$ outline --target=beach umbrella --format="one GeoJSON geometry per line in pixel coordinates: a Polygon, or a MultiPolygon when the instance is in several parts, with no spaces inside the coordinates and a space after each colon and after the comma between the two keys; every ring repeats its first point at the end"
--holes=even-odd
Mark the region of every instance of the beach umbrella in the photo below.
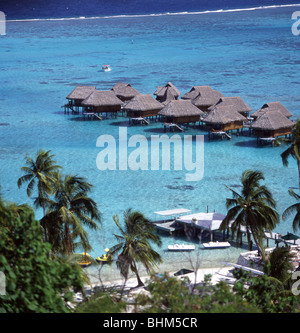
{"type": "Polygon", "coordinates": [[[295,241],[300,238],[299,236],[293,234],[288,232],[287,234],[281,237],[283,240],[294,240],[294,243],[295,245],[295,241]]]}

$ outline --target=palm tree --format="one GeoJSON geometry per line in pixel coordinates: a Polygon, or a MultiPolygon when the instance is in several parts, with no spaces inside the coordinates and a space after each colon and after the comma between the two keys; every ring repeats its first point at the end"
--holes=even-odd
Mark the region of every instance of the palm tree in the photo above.
{"type": "Polygon", "coordinates": [[[25,183],[28,183],[27,188],[27,194],[30,198],[35,186],[37,186],[37,196],[34,201],[35,207],[42,207],[45,216],[45,211],[47,202],[51,193],[52,193],[54,180],[53,176],[55,172],[61,168],[61,166],[54,164],[56,163],[53,159],[54,155],[50,155],[50,151],[39,150],[36,155],[35,161],[26,154],[25,162],[26,166],[24,166],[20,169],[23,171],[24,175],[18,179],[17,183],[19,188],[25,183]]]}
{"type": "Polygon", "coordinates": [[[291,157],[295,159],[297,163],[298,171],[298,175],[299,187],[300,189],[300,119],[297,119],[297,121],[293,128],[293,139],[291,144],[290,147],[285,150],[281,155],[282,161],[284,166],[288,166],[288,161],[289,157],[291,157]]]}
{"type": "Polygon", "coordinates": [[[260,181],[265,179],[263,175],[260,171],[245,170],[241,176],[242,190],[241,195],[226,185],[226,187],[233,193],[233,199],[226,199],[226,206],[228,210],[227,214],[221,225],[221,230],[227,230],[231,228],[234,237],[236,233],[236,238],[240,239],[244,231],[242,229],[246,231],[249,246],[251,245],[251,234],[257,247],[262,256],[263,260],[265,259],[263,248],[263,243],[264,233],[266,229],[273,230],[279,222],[279,214],[275,211],[276,203],[271,193],[265,185],[260,185],[260,181]]]}
{"type": "MultiPolygon", "coordinates": [[[[25,162],[26,166],[24,166],[20,169],[23,171],[24,175],[19,178],[17,182],[19,189],[23,184],[28,183],[27,188],[27,194],[30,199],[35,186],[37,186],[37,196],[34,201],[34,206],[43,208],[43,216],[45,216],[46,207],[49,200],[49,196],[52,194],[54,181],[54,173],[62,167],[54,163],[56,163],[53,159],[54,155],[50,155],[50,151],[39,150],[36,155],[35,161],[26,154],[25,162]]],[[[47,231],[45,228],[44,233],[45,240],[48,241],[48,236],[47,231]]]]}
{"type": "Polygon", "coordinates": [[[298,202],[288,207],[283,213],[283,218],[285,218],[294,213],[295,213],[295,215],[293,221],[293,227],[294,233],[299,227],[300,229],[300,196],[291,189],[290,188],[289,193],[290,195],[297,200],[298,200],[298,202]]]}
{"type": "Polygon", "coordinates": [[[120,270],[121,273],[127,280],[129,269],[136,274],[138,286],[142,286],[143,284],[138,273],[137,263],[141,263],[146,269],[147,273],[153,272],[154,268],[157,267],[157,264],[162,262],[161,256],[152,248],[150,242],[154,242],[156,245],[161,246],[161,242],[159,237],[155,232],[155,227],[142,213],[129,209],[124,212],[125,229],[121,226],[118,215],[113,216],[113,219],[122,235],[114,235],[119,242],[119,243],[110,249],[113,254],[122,250],[122,251],[117,260],[117,266],[120,270]]]}
{"type": "Polygon", "coordinates": [[[88,234],[84,227],[85,226],[93,230],[99,229],[97,222],[101,223],[101,213],[98,209],[96,203],[88,196],[88,192],[92,189],[92,185],[83,178],[78,176],[68,175],[64,177],[58,171],[56,174],[56,180],[54,184],[54,199],[49,201],[49,207],[47,213],[40,223],[49,231],[49,241],[52,245],[52,250],[60,253],[69,255],[73,253],[74,249],[80,246],[83,247],[85,252],[91,250],[91,247],[88,240],[88,234]]]}
{"type": "Polygon", "coordinates": [[[291,272],[293,271],[293,267],[292,260],[293,256],[290,252],[289,248],[285,247],[276,247],[271,253],[267,264],[264,269],[268,276],[275,278],[281,282],[286,287],[288,287],[288,283],[290,282],[291,278],[291,272]]]}

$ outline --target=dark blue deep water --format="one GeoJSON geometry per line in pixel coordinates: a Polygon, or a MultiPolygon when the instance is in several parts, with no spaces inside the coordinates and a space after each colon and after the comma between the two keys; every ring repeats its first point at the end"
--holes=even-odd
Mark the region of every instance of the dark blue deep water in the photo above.
{"type": "Polygon", "coordinates": [[[179,12],[210,11],[224,9],[249,8],[263,6],[267,6],[291,4],[300,3],[296,0],[204,0],[162,0],[158,1],[148,0],[93,0],[89,1],[83,0],[58,0],[46,1],[42,0],[18,1],[2,0],[0,3],[0,10],[6,14],[8,19],[43,18],[56,18],[67,17],[90,16],[100,16],[107,15],[111,16],[118,15],[132,15],[171,12],[169,13],[179,12]]]}

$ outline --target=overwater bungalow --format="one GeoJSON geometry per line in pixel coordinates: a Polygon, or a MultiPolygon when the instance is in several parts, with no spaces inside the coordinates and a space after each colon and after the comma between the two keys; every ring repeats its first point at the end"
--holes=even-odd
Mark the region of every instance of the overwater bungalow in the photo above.
{"type": "Polygon", "coordinates": [[[163,105],[152,97],[152,95],[148,94],[142,95],[144,94],[138,94],[124,105],[123,107],[123,111],[127,112],[127,117],[131,118],[132,122],[140,121],[148,123],[145,119],[145,118],[152,117],[157,117],[157,116],[159,112],[163,107],[163,105]]]}
{"type": "Polygon", "coordinates": [[[278,111],[282,113],[285,117],[289,118],[293,115],[281,104],[282,103],[278,101],[276,102],[272,102],[266,103],[259,109],[255,112],[251,114],[251,118],[256,119],[266,112],[273,111],[278,111]]]}
{"type": "Polygon", "coordinates": [[[190,89],[191,90],[187,92],[180,98],[183,99],[187,99],[191,100],[197,97],[201,91],[209,91],[214,90],[211,87],[207,86],[194,86],[190,89]]]}
{"type": "Polygon", "coordinates": [[[106,113],[110,113],[115,115],[115,117],[120,110],[121,112],[121,108],[123,104],[123,101],[122,101],[117,97],[113,91],[98,91],[96,90],[90,94],[83,102],[82,100],[82,106],[84,106],[84,115],[92,115],[106,113]]]}
{"type": "Polygon", "coordinates": [[[166,89],[165,93],[161,99],[158,101],[164,105],[168,104],[169,102],[173,100],[177,100],[176,96],[174,96],[170,89],[166,89]]]}
{"type": "Polygon", "coordinates": [[[177,100],[180,95],[180,91],[170,82],[169,82],[164,86],[159,86],[155,92],[154,91],[154,96],[155,94],[157,100],[160,101],[162,100],[167,90],[168,91],[176,98],[177,100]]]}
{"type": "Polygon", "coordinates": [[[235,111],[241,114],[246,117],[248,117],[251,110],[251,108],[248,104],[243,101],[241,97],[237,96],[233,96],[235,97],[221,97],[218,101],[217,103],[210,107],[208,109],[209,112],[213,111],[217,106],[218,108],[221,104],[222,106],[222,107],[226,108],[231,111],[235,111]]]}
{"type": "Polygon", "coordinates": [[[118,98],[125,102],[129,100],[130,100],[137,95],[141,94],[129,84],[128,83],[118,82],[118,83],[114,85],[114,87],[110,90],[114,91],[114,92],[118,98]]]}
{"type": "Polygon", "coordinates": [[[201,120],[210,128],[212,133],[222,132],[225,136],[225,132],[236,130],[238,133],[240,129],[242,129],[247,118],[233,109],[228,108],[228,106],[224,105],[219,105],[213,109],[210,113],[201,120]]]}
{"type": "Polygon", "coordinates": [[[92,86],[78,86],[65,98],[68,99],[68,104],[64,104],[65,112],[69,112],[70,110],[74,113],[78,113],[80,109],[82,109],[83,108],[82,103],[92,92],[96,91],[96,87],[92,86]]]}
{"type": "Polygon", "coordinates": [[[291,134],[294,122],[289,119],[285,116],[279,111],[272,111],[274,110],[265,112],[252,123],[251,127],[254,131],[254,133],[257,137],[258,141],[262,142],[265,141],[274,141],[275,138],[281,136],[286,136],[291,134]]]}
{"type": "Polygon", "coordinates": [[[198,121],[200,124],[200,118],[205,113],[192,104],[190,100],[172,100],[162,108],[162,110],[158,113],[168,125],[177,125],[179,130],[181,128],[177,124],[188,123],[194,123],[194,126],[198,121]]]}
{"type": "Polygon", "coordinates": [[[201,87],[197,87],[197,89],[189,94],[185,94],[185,96],[194,96],[196,91],[197,92],[199,93],[194,97],[191,100],[194,105],[200,109],[205,112],[208,112],[208,110],[211,106],[216,104],[220,99],[220,98],[224,97],[222,93],[218,91],[213,90],[211,87],[207,86],[203,86],[201,87]]]}

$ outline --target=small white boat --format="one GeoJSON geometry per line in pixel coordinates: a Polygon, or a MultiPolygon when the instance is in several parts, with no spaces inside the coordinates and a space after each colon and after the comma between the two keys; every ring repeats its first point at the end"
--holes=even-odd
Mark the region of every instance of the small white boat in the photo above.
{"type": "Polygon", "coordinates": [[[102,70],[106,72],[111,71],[111,69],[110,65],[103,65],[102,68],[102,70]]]}
{"type": "Polygon", "coordinates": [[[195,250],[195,246],[193,245],[183,244],[179,244],[175,243],[174,245],[168,245],[168,250],[171,251],[191,251],[195,250]]]}
{"type": "Polygon", "coordinates": [[[220,242],[216,241],[216,242],[203,243],[203,246],[206,248],[226,248],[231,246],[232,245],[228,242],[220,242]]]}

